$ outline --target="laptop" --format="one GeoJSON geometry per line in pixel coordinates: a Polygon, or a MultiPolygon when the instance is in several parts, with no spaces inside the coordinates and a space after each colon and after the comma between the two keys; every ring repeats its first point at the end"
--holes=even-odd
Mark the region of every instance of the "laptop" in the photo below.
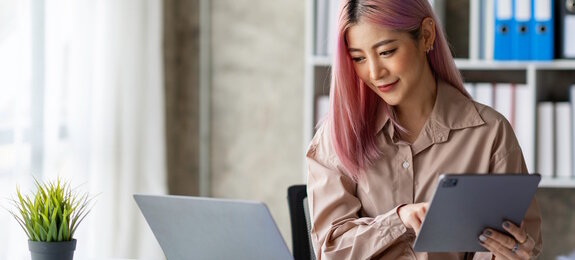
{"type": "Polygon", "coordinates": [[[540,174],[444,174],[439,177],[437,186],[419,233],[414,244],[414,250],[418,252],[469,252],[488,251],[479,244],[478,237],[486,227],[490,227],[506,234],[501,226],[504,220],[509,220],[517,225],[521,223],[534,196],[541,178],[540,174]]]}
{"type": "Polygon", "coordinates": [[[185,196],[135,194],[134,198],[161,247],[168,260],[193,259],[261,259],[294,260],[266,205],[262,202],[185,196]]]}

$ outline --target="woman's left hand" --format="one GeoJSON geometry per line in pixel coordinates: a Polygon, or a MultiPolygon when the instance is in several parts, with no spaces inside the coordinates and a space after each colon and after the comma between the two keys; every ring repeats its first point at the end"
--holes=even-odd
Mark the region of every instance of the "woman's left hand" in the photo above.
{"type": "Polygon", "coordinates": [[[531,259],[533,249],[535,246],[535,240],[529,236],[527,232],[508,221],[504,221],[502,227],[513,236],[510,236],[489,228],[484,230],[483,232],[479,237],[481,245],[493,253],[497,259],[531,259]]]}

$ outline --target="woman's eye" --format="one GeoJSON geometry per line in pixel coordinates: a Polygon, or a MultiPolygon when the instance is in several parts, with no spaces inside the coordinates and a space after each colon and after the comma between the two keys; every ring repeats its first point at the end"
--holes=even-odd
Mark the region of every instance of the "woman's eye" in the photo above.
{"type": "Polygon", "coordinates": [[[362,57],[352,57],[352,61],[356,63],[358,63],[364,60],[364,58],[362,57]]]}
{"type": "Polygon", "coordinates": [[[394,53],[397,49],[391,49],[393,50],[389,50],[380,52],[380,56],[388,56],[394,53]]]}

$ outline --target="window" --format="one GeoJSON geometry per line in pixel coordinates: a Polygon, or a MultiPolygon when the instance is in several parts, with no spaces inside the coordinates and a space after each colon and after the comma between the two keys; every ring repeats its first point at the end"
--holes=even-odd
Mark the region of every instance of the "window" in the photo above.
{"type": "MultiPolygon", "coordinates": [[[[65,61],[65,42],[61,31],[56,32],[57,22],[48,23],[52,18],[65,19],[65,9],[61,8],[64,1],[50,1],[50,11],[63,10],[48,16],[43,1],[23,0],[5,0],[0,2],[0,94],[0,197],[6,199],[14,196],[17,184],[23,192],[27,192],[33,176],[41,178],[46,172],[57,174],[63,173],[70,156],[57,151],[65,151],[57,148],[67,146],[66,133],[65,84],[62,84],[63,66],[59,64],[50,67],[45,65],[48,57],[52,61],[65,61]]],[[[8,213],[4,209],[0,217],[0,230],[9,230],[0,235],[0,259],[11,259],[29,255],[26,245],[24,233],[8,213]],[[11,246],[9,238],[19,237],[11,246]]],[[[9,201],[5,200],[0,205],[10,208],[9,201]]]]}

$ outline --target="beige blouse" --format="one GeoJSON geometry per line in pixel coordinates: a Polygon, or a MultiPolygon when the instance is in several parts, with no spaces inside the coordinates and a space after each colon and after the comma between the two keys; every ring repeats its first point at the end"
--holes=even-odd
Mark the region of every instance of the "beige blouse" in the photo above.
{"type": "MultiPolygon", "coordinates": [[[[318,130],[307,151],[308,169],[308,198],[312,222],[312,241],[317,259],[463,259],[463,253],[415,253],[412,247],[415,237],[414,230],[406,228],[396,212],[396,207],[402,204],[430,202],[439,174],[445,173],[528,173],[522,154],[511,126],[505,118],[490,107],[474,102],[446,83],[439,82],[435,105],[428,119],[415,142],[410,144],[395,138],[391,122],[380,108],[376,131],[378,145],[384,155],[369,168],[365,170],[357,183],[347,176],[332,147],[327,126],[323,126],[318,130]]],[[[524,220],[526,231],[538,242],[533,252],[538,256],[542,243],[540,229],[541,219],[538,207],[534,198],[524,220]]],[[[474,259],[491,259],[491,253],[476,253],[474,259]]]]}

